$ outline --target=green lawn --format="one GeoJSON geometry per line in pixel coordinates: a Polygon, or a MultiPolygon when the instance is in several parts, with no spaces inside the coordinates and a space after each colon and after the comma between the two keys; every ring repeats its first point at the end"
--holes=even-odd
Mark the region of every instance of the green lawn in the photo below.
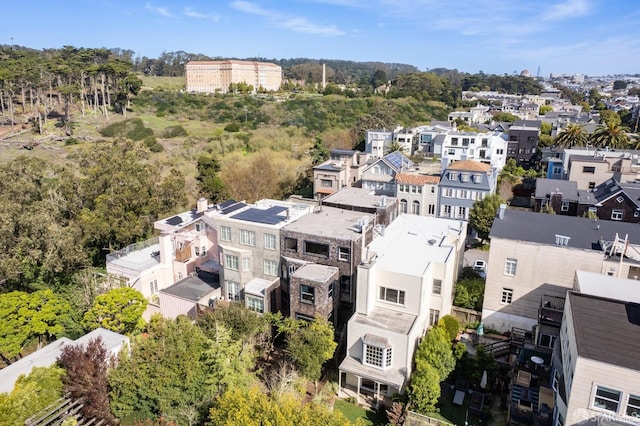
{"type": "Polygon", "coordinates": [[[363,425],[380,426],[386,425],[386,418],[374,412],[354,404],[348,402],[344,400],[336,400],[334,404],[334,409],[339,410],[350,422],[354,423],[357,419],[361,419],[363,425]]]}

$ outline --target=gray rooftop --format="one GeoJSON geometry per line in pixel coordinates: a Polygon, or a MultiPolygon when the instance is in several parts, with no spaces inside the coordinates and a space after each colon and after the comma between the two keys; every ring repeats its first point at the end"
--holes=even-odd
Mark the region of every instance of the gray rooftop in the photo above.
{"type": "Polygon", "coordinates": [[[536,181],[535,198],[541,199],[542,198],[549,198],[552,193],[561,193],[563,196],[563,200],[572,201],[578,201],[578,195],[577,182],[564,180],[553,179],[537,178],[536,181]]]}
{"type": "Polygon", "coordinates": [[[177,297],[195,302],[197,302],[207,295],[219,288],[219,282],[212,281],[206,281],[195,275],[193,276],[189,276],[167,288],[160,290],[160,292],[170,294],[177,297]]]}
{"type": "Polygon", "coordinates": [[[587,294],[599,297],[604,297],[629,302],[640,303],[640,280],[636,279],[623,278],[590,272],[577,270],[574,289],[583,294],[587,294]]]}
{"type": "Polygon", "coordinates": [[[359,313],[354,314],[350,320],[356,323],[375,327],[381,330],[379,334],[384,334],[382,330],[403,335],[407,335],[412,328],[416,319],[415,315],[389,309],[379,308],[374,308],[366,315],[359,313]]]}
{"type": "Polygon", "coordinates": [[[322,265],[310,263],[301,267],[295,271],[291,276],[315,282],[321,283],[325,283],[334,274],[339,271],[336,267],[322,265]]]}
{"type": "Polygon", "coordinates": [[[110,265],[116,265],[120,267],[140,272],[148,269],[156,265],[160,264],[160,244],[154,244],[139,250],[131,251],[118,257],[118,253],[117,252],[108,257],[114,259],[108,262],[110,265]]]}
{"type": "Polygon", "coordinates": [[[270,281],[265,279],[258,278],[254,278],[246,284],[244,288],[245,294],[249,294],[257,296],[264,297],[266,293],[266,289],[273,284],[274,280],[270,281]]]}
{"type": "Polygon", "coordinates": [[[363,235],[354,228],[360,218],[367,217],[372,220],[371,216],[361,212],[347,210],[325,206],[320,208],[316,208],[314,212],[303,216],[297,220],[281,228],[286,231],[298,232],[311,235],[317,235],[347,240],[357,241],[363,235]]]}
{"type": "Polygon", "coordinates": [[[569,292],[568,297],[571,309],[578,356],[584,357],[609,364],[640,371],[640,328],[640,304],[569,292]]]}
{"type": "Polygon", "coordinates": [[[373,208],[380,207],[381,202],[383,197],[385,197],[387,205],[396,201],[396,198],[380,195],[372,195],[369,190],[363,188],[347,187],[324,198],[322,203],[331,203],[337,205],[342,205],[367,208],[373,208]]]}
{"type": "Polygon", "coordinates": [[[490,238],[501,238],[511,240],[550,245],[555,245],[555,235],[560,235],[570,237],[568,247],[573,248],[602,251],[600,240],[610,241],[615,238],[616,233],[623,238],[628,234],[632,244],[638,244],[640,240],[640,225],[631,223],[607,220],[594,220],[586,218],[560,215],[552,215],[507,209],[502,220],[496,216],[490,234],[490,238]]]}

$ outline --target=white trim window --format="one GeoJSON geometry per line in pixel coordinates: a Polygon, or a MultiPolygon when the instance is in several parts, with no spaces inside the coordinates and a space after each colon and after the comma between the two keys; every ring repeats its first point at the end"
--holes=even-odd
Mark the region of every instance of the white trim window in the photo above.
{"type": "Polygon", "coordinates": [[[631,394],[628,397],[626,408],[626,415],[632,417],[636,419],[640,418],[640,395],[636,395],[631,394]]]}
{"type": "Polygon", "coordinates": [[[561,207],[561,211],[564,212],[568,212],[570,206],[569,201],[562,201],[561,207]]]}
{"type": "Polygon", "coordinates": [[[412,214],[416,215],[420,215],[421,213],[420,202],[416,200],[415,199],[412,203],[412,214]]]}
{"type": "Polygon", "coordinates": [[[264,300],[263,298],[251,295],[246,295],[245,300],[245,304],[248,310],[250,310],[259,313],[264,313],[264,300]]]}
{"type": "Polygon", "coordinates": [[[348,262],[350,259],[350,249],[347,247],[338,247],[338,260],[348,262]]]}
{"type": "Polygon", "coordinates": [[[276,236],[273,234],[264,234],[264,248],[268,250],[276,250],[276,236]]]}
{"type": "Polygon", "coordinates": [[[513,299],[513,289],[508,288],[504,288],[502,289],[501,298],[501,304],[511,304],[513,299]]]}
{"type": "Polygon", "coordinates": [[[613,209],[611,215],[611,220],[616,220],[621,221],[623,218],[624,211],[620,209],[613,209]]]}
{"type": "Polygon", "coordinates": [[[433,294],[437,295],[441,295],[442,287],[442,280],[438,279],[433,279],[432,292],[433,294]]]}
{"type": "Polygon", "coordinates": [[[229,301],[240,301],[240,294],[239,283],[233,281],[225,280],[226,293],[228,302],[229,301]]]}
{"type": "Polygon", "coordinates": [[[227,226],[220,226],[220,240],[223,241],[231,241],[232,237],[231,231],[231,227],[227,226]]]}
{"type": "Polygon", "coordinates": [[[243,257],[242,260],[242,271],[245,272],[251,271],[251,258],[247,257],[243,257]]]}
{"type": "Polygon", "coordinates": [[[615,390],[601,386],[597,385],[595,387],[594,395],[592,403],[592,407],[598,409],[611,412],[613,413],[617,413],[621,402],[622,395],[622,391],[615,390]]]}
{"type": "Polygon", "coordinates": [[[278,274],[278,262],[271,260],[264,260],[264,274],[270,276],[277,276],[278,274]]]}
{"type": "Polygon", "coordinates": [[[255,246],[255,232],[253,231],[241,229],[240,232],[240,244],[245,245],[251,246],[255,246]]]}
{"type": "Polygon", "coordinates": [[[316,288],[302,284],[300,286],[300,302],[310,304],[314,304],[315,300],[315,289],[316,288]]]}
{"type": "Polygon", "coordinates": [[[400,305],[404,305],[405,301],[405,291],[380,286],[379,300],[400,305]]]}
{"type": "Polygon", "coordinates": [[[155,280],[151,280],[149,284],[150,286],[150,294],[153,295],[154,295],[158,293],[158,284],[157,279],[153,279],[155,280]]]}
{"type": "Polygon", "coordinates": [[[407,213],[407,204],[408,206],[407,200],[403,199],[401,201],[400,199],[399,209],[401,214],[403,213],[407,213]]]}
{"type": "Polygon", "coordinates": [[[225,268],[232,270],[238,270],[238,256],[233,255],[226,253],[225,254],[225,268]]]}
{"type": "Polygon", "coordinates": [[[386,369],[392,365],[392,356],[393,352],[391,344],[389,343],[387,339],[368,334],[363,337],[363,364],[365,365],[382,369],[386,369]]]}
{"type": "Polygon", "coordinates": [[[504,273],[504,275],[511,276],[515,276],[517,268],[517,259],[509,258],[507,258],[505,262],[504,273]]]}

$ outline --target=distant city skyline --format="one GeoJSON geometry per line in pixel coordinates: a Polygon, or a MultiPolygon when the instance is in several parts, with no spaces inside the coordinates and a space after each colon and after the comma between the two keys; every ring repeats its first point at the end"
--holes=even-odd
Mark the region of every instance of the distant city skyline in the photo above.
{"type": "Polygon", "coordinates": [[[333,59],[411,64],[422,71],[442,67],[471,73],[512,74],[527,70],[535,77],[540,66],[540,75],[546,77],[552,74],[582,74],[590,76],[640,73],[640,3],[632,0],[521,0],[514,2],[499,0],[470,0],[453,4],[443,0],[233,0],[217,2],[194,0],[187,2],[175,0],[128,1],[116,0],[68,0],[61,3],[27,0],[3,5],[4,20],[0,33],[0,44],[13,44],[38,49],[64,46],[121,48],[134,51],[137,56],[158,57],[164,52],[182,51],[216,57],[283,59],[294,58],[333,59]]]}

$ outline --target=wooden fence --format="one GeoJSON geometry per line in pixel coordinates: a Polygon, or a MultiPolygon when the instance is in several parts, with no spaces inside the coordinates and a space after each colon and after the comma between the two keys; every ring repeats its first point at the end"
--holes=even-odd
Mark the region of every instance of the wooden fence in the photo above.
{"type": "Polygon", "coordinates": [[[477,322],[481,321],[482,316],[481,312],[470,309],[454,306],[452,305],[451,314],[459,320],[461,324],[468,324],[477,322]]]}
{"type": "Polygon", "coordinates": [[[439,426],[452,426],[452,423],[450,423],[421,414],[411,411],[407,411],[406,418],[404,424],[406,426],[424,426],[428,425],[439,426]]]}

